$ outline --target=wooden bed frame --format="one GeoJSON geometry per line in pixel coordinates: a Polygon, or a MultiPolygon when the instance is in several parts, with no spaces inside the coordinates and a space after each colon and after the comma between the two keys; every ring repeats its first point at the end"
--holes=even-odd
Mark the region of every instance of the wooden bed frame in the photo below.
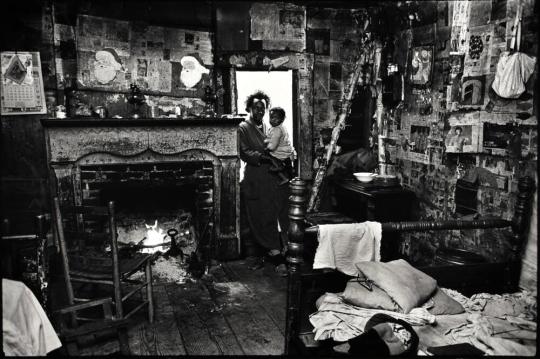
{"type": "MultiPolygon", "coordinates": [[[[288,278],[285,347],[285,355],[331,355],[329,348],[322,343],[313,340],[312,326],[308,315],[316,311],[315,302],[318,297],[326,292],[342,292],[350,277],[334,270],[312,270],[312,264],[317,242],[317,228],[306,221],[307,183],[303,180],[296,178],[290,184],[291,194],[289,201],[289,217],[291,221],[288,233],[288,251],[287,258],[289,274],[288,278]]],[[[466,295],[483,292],[498,293],[517,291],[521,267],[521,253],[528,231],[530,214],[531,194],[534,189],[534,180],[528,176],[519,180],[518,187],[519,191],[512,220],[496,219],[424,221],[394,222],[382,223],[383,241],[384,233],[393,232],[475,229],[511,228],[512,253],[505,262],[456,265],[441,265],[417,268],[435,278],[441,287],[455,289],[466,295]]]]}

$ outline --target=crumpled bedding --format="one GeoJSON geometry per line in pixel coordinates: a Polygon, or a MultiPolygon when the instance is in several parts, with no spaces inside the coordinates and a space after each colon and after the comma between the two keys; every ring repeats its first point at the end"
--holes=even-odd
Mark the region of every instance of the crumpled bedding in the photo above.
{"type": "Polygon", "coordinates": [[[331,338],[340,342],[349,340],[363,333],[367,321],[374,315],[378,313],[384,313],[405,321],[412,325],[418,325],[433,324],[436,317],[423,308],[414,308],[407,314],[400,313],[384,310],[363,308],[345,303],[337,293],[327,293],[317,300],[318,311],[310,315],[309,319],[314,328],[315,340],[323,340],[331,338]]]}
{"type": "MultiPolygon", "coordinates": [[[[523,291],[515,293],[498,295],[484,293],[476,294],[461,303],[467,311],[467,322],[448,329],[445,333],[449,340],[455,343],[467,342],[482,350],[489,355],[518,355],[531,356],[536,354],[536,332],[537,328],[536,303],[536,293],[523,291]]],[[[467,298],[454,291],[446,291],[458,301],[467,298]]]]}
{"type": "Polygon", "coordinates": [[[425,349],[426,347],[462,343],[469,343],[483,351],[488,355],[510,355],[533,356],[536,352],[537,307],[536,300],[536,293],[525,291],[515,293],[498,295],[484,293],[476,294],[468,298],[453,289],[440,288],[447,294],[462,305],[466,311],[462,314],[433,316],[424,308],[415,308],[408,314],[376,309],[367,309],[345,303],[338,293],[327,293],[317,300],[318,311],[310,315],[310,321],[314,327],[315,340],[332,339],[339,342],[343,342],[362,334],[366,323],[375,313],[385,313],[396,318],[402,319],[413,325],[420,338],[420,348],[425,349]]]}

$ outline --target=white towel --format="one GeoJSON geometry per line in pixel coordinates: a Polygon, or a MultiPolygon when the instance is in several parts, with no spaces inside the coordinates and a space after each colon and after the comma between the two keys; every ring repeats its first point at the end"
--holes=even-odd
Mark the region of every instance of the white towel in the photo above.
{"type": "Polygon", "coordinates": [[[367,221],[362,223],[338,224],[320,225],[318,233],[318,247],[314,258],[313,269],[329,268],[334,269],[351,276],[355,276],[358,272],[354,264],[361,261],[380,261],[380,253],[381,235],[382,231],[380,223],[367,221]]]}

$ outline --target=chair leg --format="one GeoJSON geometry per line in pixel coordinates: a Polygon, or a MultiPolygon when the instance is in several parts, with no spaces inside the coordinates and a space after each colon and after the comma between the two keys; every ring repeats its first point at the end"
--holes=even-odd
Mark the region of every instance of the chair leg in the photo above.
{"type": "Polygon", "coordinates": [[[124,355],[131,355],[128,336],[126,328],[119,328],[118,331],[118,336],[120,348],[120,352],[124,355]]]}
{"type": "Polygon", "coordinates": [[[115,285],[114,288],[115,305],[116,313],[116,318],[119,319],[123,318],[123,308],[122,297],[121,288],[117,285],[115,285]]]}
{"type": "Polygon", "coordinates": [[[154,318],[154,308],[153,297],[152,278],[151,261],[147,261],[145,269],[145,275],[147,283],[147,290],[148,310],[148,314],[149,322],[153,324],[154,318]]]}

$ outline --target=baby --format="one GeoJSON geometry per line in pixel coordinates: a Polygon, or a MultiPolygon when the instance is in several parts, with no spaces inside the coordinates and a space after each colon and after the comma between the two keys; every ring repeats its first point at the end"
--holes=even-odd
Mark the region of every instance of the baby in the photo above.
{"type": "Polygon", "coordinates": [[[267,139],[265,139],[266,148],[269,152],[272,163],[270,170],[277,173],[276,174],[281,179],[280,186],[289,182],[292,170],[292,166],[290,160],[293,155],[294,150],[290,142],[288,133],[284,126],[282,126],[285,118],[285,111],[280,107],[275,107],[269,110],[270,121],[271,126],[267,132],[267,139]]]}

